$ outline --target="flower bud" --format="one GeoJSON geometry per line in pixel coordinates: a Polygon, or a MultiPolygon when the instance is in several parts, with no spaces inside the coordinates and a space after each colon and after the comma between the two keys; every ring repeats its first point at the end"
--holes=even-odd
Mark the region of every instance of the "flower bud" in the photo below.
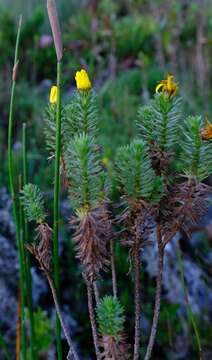
{"type": "Polygon", "coordinates": [[[57,57],[58,62],[60,62],[63,56],[63,50],[62,39],[59,21],[58,19],[58,15],[55,1],[53,0],[47,0],[47,6],[48,14],[52,31],[57,57]]]}

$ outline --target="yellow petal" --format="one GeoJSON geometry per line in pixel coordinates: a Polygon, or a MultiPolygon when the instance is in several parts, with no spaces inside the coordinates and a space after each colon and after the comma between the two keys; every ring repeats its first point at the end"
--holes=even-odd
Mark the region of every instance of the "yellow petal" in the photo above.
{"type": "Polygon", "coordinates": [[[92,86],[88,75],[86,71],[87,70],[82,69],[82,70],[76,72],[75,78],[78,91],[79,90],[89,90],[91,87],[92,86]]]}
{"type": "Polygon", "coordinates": [[[157,92],[155,93],[158,93],[160,88],[164,87],[164,84],[163,83],[159,83],[157,86],[155,91],[157,92]]]}
{"type": "Polygon", "coordinates": [[[51,104],[56,104],[57,102],[58,89],[57,86],[52,86],[51,89],[50,94],[50,98],[49,100],[51,104]]]}
{"type": "Polygon", "coordinates": [[[102,163],[105,167],[106,166],[109,164],[109,159],[107,157],[103,157],[102,159],[102,163]]]}

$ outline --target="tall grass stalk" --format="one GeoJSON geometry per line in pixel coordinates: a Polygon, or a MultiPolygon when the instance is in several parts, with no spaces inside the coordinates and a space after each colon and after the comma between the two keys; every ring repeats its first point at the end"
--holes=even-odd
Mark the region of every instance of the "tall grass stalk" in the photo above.
{"type": "Polygon", "coordinates": [[[185,277],[184,274],[182,257],[180,245],[180,243],[178,240],[178,253],[177,251],[178,257],[178,264],[180,273],[181,281],[185,298],[186,302],[186,306],[187,310],[188,318],[191,324],[192,325],[196,340],[199,353],[199,360],[203,360],[202,354],[202,350],[199,332],[194,316],[191,305],[189,299],[185,281],[185,277]]]}
{"type": "Polygon", "coordinates": [[[21,349],[22,354],[24,359],[26,359],[25,329],[24,318],[24,306],[25,308],[24,299],[24,265],[22,256],[21,245],[21,240],[22,233],[20,230],[19,208],[16,196],[16,192],[14,182],[15,177],[14,173],[13,156],[12,146],[13,134],[13,126],[14,106],[15,94],[17,73],[18,67],[18,59],[20,39],[22,23],[22,16],[20,16],[16,40],[14,59],[14,63],[12,75],[12,83],[11,92],[9,113],[8,136],[8,163],[9,183],[12,200],[13,215],[15,223],[16,233],[16,239],[17,243],[19,264],[20,272],[20,280],[21,302],[21,330],[22,334],[21,349]]]}
{"type": "MultiPolygon", "coordinates": [[[[60,181],[60,166],[61,144],[61,62],[57,62],[57,86],[58,90],[57,101],[56,126],[56,142],[55,161],[54,184],[54,215],[53,238],[53,252],[54,274],[54,279],[57,296],[59,297],[60,280],[59,271],[59,241],[58,237],[59,227],[59,203],[60,181]]],[[[61,333],[61,327],[60,322],[58,316],[56,316],[56,334],[57,344],[58,360],[62,360],[62,354],[61,333]]]]}
{"type": "MultiPolygon", "coordinates": [[[[24,253],[26,280],[26,295],[28,307],[29,318],[30,334],[30,338],[31,356],[32,360],[37,360],[36,338],[34,326],[33,302],[32,295],[31,269],[31,260],[29,252],[24,248],[24,253]]],[[[27,155],[26,132],[26,126],[25,122],[22,126],[22,159],[23,181],[23,186],[28,182],[27,167],[27,155]]],[[[25,213],[23,212],[24,234],[24,244],[28,243],[29,241],[28,225],[25,217],[25,213]]]]}
{"type": "MultiPolygon", "coordinates": [[[[21,325],[20,329],[21,333],[21,342],[22,356],[23,360],[27,360],[27,352],[26,337],[25,316],[25,265],[24,244],[24,227],[23,210],[21,202],[19,197],[19,230],[20,232],[18,238],[18,253],[19,257],[20,275],[20,295],[21,314],[20,319],[21,325]]],[[[19,175],[19,191],[21,191],[22,187],[22,177],[23,176],[19,175]]]]}
{"type": "MultiPolygon", "coordinates": [[[[54,183],[54,215],[53,238],[53,252],[54,274],[54,279],[57,296],[59,298],[60,279],[59,278],[59,243],[58,238],[59,224],[59,203],[60,181],[60,167],[61,145],[61,69],[62,65],[61,63],[63,55],[63,48],[61,32],[55,0],[47,0],[47,8],[48,14],[53,36],[57,59],[57,100],[56,123],[56,141],[55,160],[54,183]]],[[[58,360],[62,360],[61,326],[59,319],[56,313],[56,332],[57,350],[58,360]]]]}

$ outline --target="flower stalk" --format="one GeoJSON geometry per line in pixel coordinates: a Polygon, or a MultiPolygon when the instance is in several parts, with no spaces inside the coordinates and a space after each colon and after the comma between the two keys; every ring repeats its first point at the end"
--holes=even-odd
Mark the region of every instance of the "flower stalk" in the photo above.
{"type": "MultiPolygon", "coordinates": [[[[26,250],[24,247],[25,274],[26,272],[26,294],[29,316],[30,336],[31,356],[32,360],[37,360],[36,338],[35,330],[34,325],[33,300],[32,299],[32,291],[31,266],[31,260],[30,255],[26,250]]],[[[26,134],[27,128],[26,130],[26,125],[25,122],[22,126],[22,157],[23,179],[23,186],[27,185],[28,180],[27,171],[27,153],[26,134]]],[[[24,244],[28,243],[29,241],[29,236],[27,220],[26,221],[25,213],[23,211],[24,234],[23,232],[24,238],[24,244]]]]}
{"type": "MultiPolygon", "coordinates": [[[[60,166],[61,144],[61,85],[61,62],[58,62],[57,67],[57,87],[58,91],[57,98],[56,126],[56,143],[55,160],[54,183],[54,215],[53,238],[53,257],[54,275],[54,279],[57,295],[59,296],[60,281],[59,270],[59,203],[60,181],[60,166]]],[[[58,316],[56,318],[56,333],[57,343],[58,359],[62,360],[62,352],[61,335],[61,331],[60,322],[58,316]]]]}
{"type": "MultiPolygon", "coordinates": [[[[20,335],[22,354],[23,360],[27,360],[26,345],[26,337],[25,316],[25,304],[26,306],[25,297],[25,271],[26,269],[25,264],[24,243],[24,225],[23,210],[21,202],[19,197],[19,226],[18,247],[18,252],[20,271],[20,297],[19,301],[20,307],[20,312],[18,321],[20,321],[20,335]]],[[[22,185],[22,177],[23,176],[19,175],[19,191],[21,191],[22,185]]]]}
{"type": "MultiPolygon", "coordinates": [[[[53,254],[54,276],[54,280],[57,296],[59,296],[60,281],[59,274],[59,241],[58,237],[59,227],[59,203],[60,181],[60,168],[61,146],[61,72],[63,52],[63,48],[61,32],[58,16],[55,0],[47,0],[47,8],[48,14],[53,36],[57,59],[57,80],[56,103],[56,140],[55,159],[54,182],[54,214],[53,237],[53,254]]],[[[61,328],[60,323],[58,316],[56,316],[56,336],[57,346],[58,360],[62,360],[61,328]]]]}
{"type": "Polygon", "coordinates": [[[19,265],[20,271],[20,275],[21,309],[20,319],[21,323],[21,332],[22,336],[21,343],[21,352],[25,360],[26,358],[25,334],[24,311],[24,266],[23,259],[21,251],[21,234],[19,212],[19,205],[16,196],[16,192],[14,182],[15,176],[14,172],[13,155],[12,147],[13,135],[13,125],[14,109],[14,105],[16,85],[18,66],[19,60],[18,60],[20,40],[21,31],[22,23],[22,16],[20,16],[16,39],[15,51],[14,58],[14,63],[12,75],[12,83],[10,101],[9,113],[8,136],[8,163],[9,183],[12,200],[13,216],[15,224],[16,232],[16,237],[18,252],[19,265]]]}

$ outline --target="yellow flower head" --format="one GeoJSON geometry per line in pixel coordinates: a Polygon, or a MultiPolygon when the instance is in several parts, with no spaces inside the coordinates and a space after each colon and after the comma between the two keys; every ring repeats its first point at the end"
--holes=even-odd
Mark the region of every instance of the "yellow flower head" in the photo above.
{"type": "Polygon", "coordinates": [[[212,138],[212,122],[211,124],[207,118],[206,119],[206,123],[204,128],[202,129],[200,133],[202,140],[211,140],[212,138]]]}
{"type": "Polygon", "coordinates": [[[156,88],[156,93],[159,93],[159,89],[160,90],[164,93],[168,94],[169,96],[170,97],[175,96],[178,88],[178,83],[174,82],[174,77],[173,75],[169,75],[168,74],[167,79],[163,80],[160,81],[156,88]]]}
{"type": "Polygon", "coordinates": [[[107,167],[109,164],[109,159],[107,157],[103,157],[102,160],[102,164],[107,167]]]}
{"type": "Polygon", "coordinates": [[[89,90],[91,87],[92,86],[88,75],[86,71],[87,70],[82,69],[81,70],[76,72],[75,78],[78,91],[79,90],[89,90]]]}
{"type": "Polygon", "coordinates": [[[52,86],[51,89],[50,94],[50,98],[49,100],[51,104],[56,104],[57,102],[58,90],[57,86],[52,86]]]}

